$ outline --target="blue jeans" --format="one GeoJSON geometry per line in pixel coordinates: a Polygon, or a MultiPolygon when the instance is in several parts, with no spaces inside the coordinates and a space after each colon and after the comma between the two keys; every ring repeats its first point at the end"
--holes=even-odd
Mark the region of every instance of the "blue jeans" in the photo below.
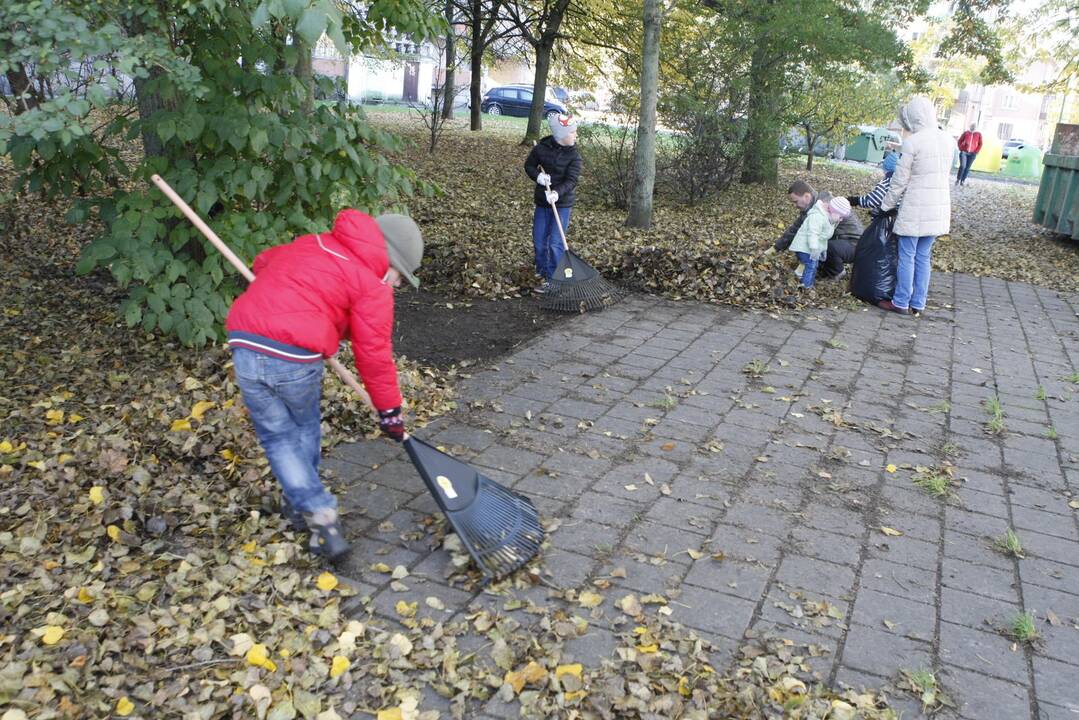
{"type": "MultiPolygon", "coordinates": [[[[533,235],[537,273],[547,281],[551,278],[564,252],[564,246],[554,218],[554,213],[550,207],[537,207],[534,212],[533,229],[533,235]]],[[[568,232],[570,220],[570,207],[558,209],[564,232],[568,232]]]]}
{"type": "Polygon", "coordinates": [[[960,151],[959,164],[957,175],[957,183],[965,183],[977,154],[976,152],[970,152],[960,151]]]}
{"type": "Polygon", "coordinates": [[[801,283],[803,287],[808,288],[813,287],[818,267],[819,261],[811,258],[809,254],[796,251],[795,254],[798,259],[804,266],[804,268],[801,279],[801,283]]]}
{"type": "Polygon", "coordinates": [[[896,286],[892,300],[893,305],[900,308],[912,308],[916,310],[925,310],[931,271],[931,251],[936,236],[900,236],[898,238],[898,261],[896,286]]]}
{"type": "Polygon", "coordinates": [[[259,440],[265,452],[272,470],[283,489],[285,497],[293,508],[305,513],[337,507],[336,499],[322,484],[319,477],[320,447],[320,403],[323,362],[299,363],[284,360],[243,348],[233,348],[232,353],[236,378],[259,440]]]}

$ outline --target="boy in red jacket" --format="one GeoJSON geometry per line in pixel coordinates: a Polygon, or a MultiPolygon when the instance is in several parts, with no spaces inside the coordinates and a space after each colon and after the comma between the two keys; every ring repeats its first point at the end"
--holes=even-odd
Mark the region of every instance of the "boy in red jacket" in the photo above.
{"type": "Polygon", "coordinates": [[[334,355],[343,339],[350,338],[359,374],[379,414],[381,431],[400,442],[405,436],[395,362],[392,355],[393,293],[403,277],[418,287],[414,273],[422,260],[423,242],[419,227],[407,216],[388,214],[374,218],[354,209],[340,211],[331,232],[303,236],[259,254],[252,265],[256,278],[234,302],[225,321],[237,382],[270,465],[283,490],[282,512],[296,528],[310,530],[310,552],[335,561],[349,551],[338,520],[336,499],[319,480],[322,359],[334,355]]]}

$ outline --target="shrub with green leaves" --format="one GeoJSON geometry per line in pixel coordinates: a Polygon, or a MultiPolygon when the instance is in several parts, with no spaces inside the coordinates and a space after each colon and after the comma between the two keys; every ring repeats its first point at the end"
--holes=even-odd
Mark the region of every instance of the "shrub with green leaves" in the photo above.
{"type": "Polygon", "coordinates": [[[311,70],[310,49],[325,33],[344,54],[381,43],[384,28],[423,37],[439,32],[443,21],[419,0],[369,2],[364,13],[345,11],[329,0],[170,0],[124,4],[62,0],[13,0],[0,11],[0,70],[17,81],[10,115],[0,115],[0,153],[9,154],[16,172],[14,192],[39,192],[50,198],[76,197],[67,220],[79,223],[95,213],[105,230],[85,248],[78,268],[81,273],[105,267],[119,284],[131,290],[122,312],[129,325],[176,334],[183,343],[196,346],[221,336],[221,322],[240,284],[224,260],[147,180],[159,172],[245,261],[250,262],[259,251],[304,232],[326,230],[342,206],[371,212],[403,204],[415,191],[432,192],[410,170],[391,164],[385,155],[400,148],[399,139],[368,124],[362,111],[346,103],[314,103],[317,82],[311,70]]]}

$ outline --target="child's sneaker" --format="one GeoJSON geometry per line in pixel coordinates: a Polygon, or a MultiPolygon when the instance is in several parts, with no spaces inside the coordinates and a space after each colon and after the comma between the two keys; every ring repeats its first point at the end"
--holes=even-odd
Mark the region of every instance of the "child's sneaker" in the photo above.
{"type": "Polygon", "coordinates": [[[796,277],[801,278],[803,274],[805,265],[800,263],[795,270],[794,273],[796,277]]]}
{"type": "Polygon", "coordinates": [[[323,557],[332,562],[339,560],[350,550],[349,546],[343,535],[336,510],[332,509],[325,509],[306,515],[307,526],[310,531],[309,549],[312,554],[323,557]]]}

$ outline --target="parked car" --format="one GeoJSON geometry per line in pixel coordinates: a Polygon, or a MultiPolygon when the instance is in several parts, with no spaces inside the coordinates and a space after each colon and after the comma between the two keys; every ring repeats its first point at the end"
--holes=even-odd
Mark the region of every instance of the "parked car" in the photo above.
{"type": "MultiPolygon", "coordinates": [[[[506,85],[494,87],[487,91],[481,100],[481,111],[494,115],[505,115],[527,117],[530,109],[533,97],[533,87],[528,85],[506,85]]],[[[557,100],[552,91],[548,87],[544,100],[543,116],[548,117],[566,112],[566,106],[557,100]]]]}
{"type": "Polygon", "coordinates": [[[1007,159],[1011,150],[1014,149],[1022,149],[1027,143],[1021,139],[1013,138],[1008,140],[1003,144],[1002,153],[1002,158],[1007,159]]]}

